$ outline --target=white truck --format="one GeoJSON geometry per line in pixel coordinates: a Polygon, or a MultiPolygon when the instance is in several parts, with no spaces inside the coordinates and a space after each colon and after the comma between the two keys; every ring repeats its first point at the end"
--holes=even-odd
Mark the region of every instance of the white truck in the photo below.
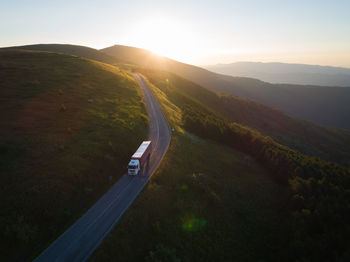
{"type": "Polygon", "coordinates": [[[151,153],[151,141],[143,141],[142,143],[137,150],[132,156],[130,161],[128,165],[128,175],[138,175],[139,172],[143,170],[144,164],[148,161],[149,161],[151,153]]]}

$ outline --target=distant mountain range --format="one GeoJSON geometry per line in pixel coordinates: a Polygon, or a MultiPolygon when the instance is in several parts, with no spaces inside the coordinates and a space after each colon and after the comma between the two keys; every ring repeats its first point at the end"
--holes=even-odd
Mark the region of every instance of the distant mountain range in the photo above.
{"type": "Polygon", "coordinates": [[[250,77],[260,79],[260,80],[272,83],[283,83],[305,85],[336,86],[350,87],[350,68],[300,64],[278,63],[274,62],[270,63],[254,62],[234,62],[236,63],[211,65],[203,67],[213,72],[234,76],[243,77],[250,77]]]}

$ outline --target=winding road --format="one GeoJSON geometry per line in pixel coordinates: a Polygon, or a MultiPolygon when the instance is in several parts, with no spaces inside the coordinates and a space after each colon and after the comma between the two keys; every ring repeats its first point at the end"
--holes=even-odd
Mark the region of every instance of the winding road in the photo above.
{"type": "Polygon", "coordinates": [[[100,199],[78,220],[60,236],[34,260],[35,262],[48,261],[52,262],[57,261],[86,261],[116,224],[124,213],[133,202],[144,187],[161,162],[166,152],[170,142],[170,134],[168,126],[157,100],[143,78],[137,73],[133,73],[136,79],[143,92],[150,121],[150,126],[149,139],[153,143],[150,163],[142,176],[133,176],[123,175],[117,183],[100,199]]]}

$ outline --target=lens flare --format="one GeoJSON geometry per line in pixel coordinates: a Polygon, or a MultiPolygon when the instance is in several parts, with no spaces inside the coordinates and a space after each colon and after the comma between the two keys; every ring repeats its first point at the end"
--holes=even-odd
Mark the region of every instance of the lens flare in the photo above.
{"type": "Polygon", "coordinates": [[[192,232],[196,232],[202,229],[206,226],[207,222],[205,219],[201,218],[192,218],[185,220],[185,221],[182,226],[185,231],[192,232]]]}

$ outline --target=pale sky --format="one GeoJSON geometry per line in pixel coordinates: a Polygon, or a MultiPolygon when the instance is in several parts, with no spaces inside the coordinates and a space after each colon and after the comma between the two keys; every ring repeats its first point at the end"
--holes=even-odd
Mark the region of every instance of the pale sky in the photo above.
{"type": "Polygon", "coordinates": [[[83,45],[99,49],[116,44],[128,45],[145,48],[180,61],[197,65],[204,65],[242,61],[283,62],[328,65],[350,67],[350,0],[209,0],[179,0],[173,1],[161,0],[125,0],[121,1],[103,0],[63,0],[57,1],[45,0],[0,0],[0,46],[7,46],[46,43],[66,43],[83,45]]]}

